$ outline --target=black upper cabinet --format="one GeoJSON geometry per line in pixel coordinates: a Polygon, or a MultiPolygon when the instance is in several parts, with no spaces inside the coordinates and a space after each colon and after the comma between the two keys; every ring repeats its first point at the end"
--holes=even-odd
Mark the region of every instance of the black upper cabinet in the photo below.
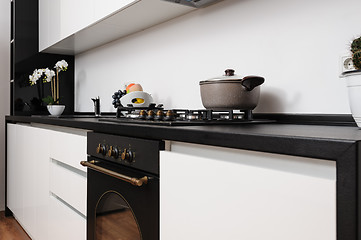
{"type": "Polygon", "coordinates": [[[14,16],[14,33],[15,55],[15,63],[18,63],[24,60],[37,54],[38,52],[38,40],[39,36],[38,25],[38,0],[13,0],[14,7],[15,11],[14,16]]]}
{"type": "Polygon", "coordinates": [[[34,69],[45,68],[53,69],[56,62],[63,59],[67,61],[69,65],[67,71],[60,74],[60,103],[66,106],[64,114],[74,114],[74,56],[66,55],[39,53],[38,42],[39,41],[38,18],[39,14],[38,9],[38,0],[12,0],[11,5],[11,29],[10,44],[11,54],[10,58],[11,72],[10,80],[11,102],[11,115],[48,115],[46,105],[41,99],[51,94],[50,87],[50,83],[38,84],[30,87],[29,76],[33,73],[34,69]]]}

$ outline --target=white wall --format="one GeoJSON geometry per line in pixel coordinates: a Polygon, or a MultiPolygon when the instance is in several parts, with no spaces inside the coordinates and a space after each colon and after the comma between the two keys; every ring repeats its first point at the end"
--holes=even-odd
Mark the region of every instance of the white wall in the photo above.
{"type": "Polygon", "coordinates": [[[202,108],[198,82],[222,74],[226,68],[233,68],[241,75],[260,75],[265,77],[266,81],[261,90],[261,99],[256,111],[261,112],[304,113],[350,113],[344,79],[339,79],[339,61],[341,54],[345,53],[352,38],[361,34],[358,26],[361,21],[360,11],[361,0],[225,0],[209,7],[195,11],[181,17],[76,56],[76,96],[75,111],[93,111],[91,98],[99,95],[102,101],[102,111],[112,111],[111,96],[115,90],[122,88],[125,82],[138,82],[142,84],[145,91],[151,93],[157,103],[164,103],[166,108],[202,108]]]}
{"type": "Polygon", "coordinates": [[[9,113],[9,101],[10,97],[9,94],[10,90],[9,86],[10,68],[10,55],[9,51],[10,45],[9,46],[10,32],[10,0],[2,0],[0,3],[0,61],[0,154],[0,174],[0,211],[4,210],[5,202],[5,137],[5,120],[4,116],[9,113]]]}

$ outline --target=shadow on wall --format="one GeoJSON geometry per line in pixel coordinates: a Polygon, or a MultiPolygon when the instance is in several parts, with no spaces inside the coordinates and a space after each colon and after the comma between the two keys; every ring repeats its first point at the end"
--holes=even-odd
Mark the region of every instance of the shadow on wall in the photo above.
{"type": "Polygon", "coordinates": [[[278,88],[267,88],[266,90],[262,89],[261,88],[261,92],[260,99],[258,105],[255,110],[255,112],[262,113],[281,113],[286,111],[287,106],[293,106],[297,104],[301,99],[301,95],[300,94],[294,95],[291,101],[287,100],[287,93],[284,89],[278,88]]]}
{"type": "MultiPolygon", "coordinates": [[[[77,75],[76,77],[74,93],[75,97],[75,105],[78,105],[81,101],[82,100],[78,99],[78,95],[77,93],[82,90],[81,89],[82,83],[83,85],[86,80],[86,72],[84,71],[80,71],[77,75]]],[[[78,106],[75,106],[75,111],[78,111],[78,106]]]]}

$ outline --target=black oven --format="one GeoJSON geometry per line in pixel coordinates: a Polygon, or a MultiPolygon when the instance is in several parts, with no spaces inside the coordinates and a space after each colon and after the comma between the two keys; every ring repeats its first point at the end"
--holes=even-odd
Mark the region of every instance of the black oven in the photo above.
{"type": "Polygon", "coordinates": [[[159,239],[159,151],[164,149],[164,142],[160,141],[132,138],[114,135],[90,132],[88,135],[88,161],[80,163],[84,166],[88,167],[87,180],[87,240],[108,240],[112,239],[135,240],[155,240],[159,239]]]}

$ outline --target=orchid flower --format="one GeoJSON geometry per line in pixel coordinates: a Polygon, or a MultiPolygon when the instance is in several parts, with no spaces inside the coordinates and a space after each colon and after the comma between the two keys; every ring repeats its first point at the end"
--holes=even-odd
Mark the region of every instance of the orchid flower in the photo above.
{"type": "Polygon", "coordinates": [[[58,61],[55,65],[54,67],[57,71],[61,72],[59,71],[65,71],[67,70],[68,64],[65,60],[60,60],[62,61],[58,61]]]}
{"type": "Polygon", "coordinates": [[[37,84],[38,80],[41,79],[43,84],[44,83],[49,82],[51,83],[51,96],[41,99],[45,102],[49,104],[59,103],[59,72],[67,70],[68,64],[65,60],[61,60],[56,63],[54,67],[56,69],[56,73],[54,70],[50,70],[49,68],[41,69],[35,69],[32,75],[29,75],[30,85],[32,86],[36,84],[37,84]]]}

